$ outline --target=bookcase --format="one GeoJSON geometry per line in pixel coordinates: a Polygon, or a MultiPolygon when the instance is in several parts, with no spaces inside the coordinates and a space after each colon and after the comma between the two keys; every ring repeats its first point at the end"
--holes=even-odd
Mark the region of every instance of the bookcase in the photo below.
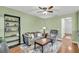
{"type": "Polygon", "coordinates": [[[5,41],[6,41],[9,48],[11,48],[20,44],[20,17],[6,14],[4,14],[4,35],[5,41]]]}

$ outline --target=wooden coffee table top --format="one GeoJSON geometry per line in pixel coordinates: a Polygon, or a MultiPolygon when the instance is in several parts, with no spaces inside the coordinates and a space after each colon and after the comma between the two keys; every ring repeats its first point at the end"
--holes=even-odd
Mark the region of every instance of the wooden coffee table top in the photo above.
{"type": "Polygon", "coordinates": [[[51,42],[51,40],[46,38],[42,38],[44,39],[40,39],[35,41],[36,43],[41,45],[45,45],[50,42],[51,42]]]}

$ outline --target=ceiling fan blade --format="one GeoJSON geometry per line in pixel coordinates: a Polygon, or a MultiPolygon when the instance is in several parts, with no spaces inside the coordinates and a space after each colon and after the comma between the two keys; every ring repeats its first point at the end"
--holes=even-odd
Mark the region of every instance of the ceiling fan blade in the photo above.
{"type": "Polygon", "coordinates": [[[52,13],[54,12],[52,11],[46,11],[52,13]]]}
{"type": "Polygon", "coordinates": [[[37,11],[37,13],[40,13],[45,11],[37,11]]]}
{"type": "Polygon", "coordinates": [[[46,11],[47,8],[45,7],[41,7],[39,6],[40,9],[46,11]]]}
{"type": "Polygon", "coordinates": [[[50,6],[50,7],[47,8],[49,9],[54,8],[52,7],[54,6],[50,6]]]}
{"type": "Polygon", "coordinates": [[[45,11],[48,9],[45,7],[42,9],[45,11]]]}
{"type": "Polygon", "coordinates": [[[44,8],[40,7],[38,8],[42,9],[44,8]]]}

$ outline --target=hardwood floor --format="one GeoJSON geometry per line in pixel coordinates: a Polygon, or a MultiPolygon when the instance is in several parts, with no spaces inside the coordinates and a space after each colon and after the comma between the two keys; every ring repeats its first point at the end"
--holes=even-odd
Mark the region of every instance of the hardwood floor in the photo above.
{"type": "MultiPolygon", "coordinates": [[[[67,36],[68,37],[64,37],[62,41],[61,47],[59,49],[57,53],[79,53],[79,49],[77,44],[71,41],[73,40],[71,38],[67,36]]],[[[14,47],[16,48],[12,48],[9,50],[13,53],[18,53],[22,52],[22,49],[19,47],[14,47]]]]}
{"type": "Polygon", "coordinates": [[[23,50],[19,47],[13,47],[15,48],[11,48],[10,51],[12,53],[21,53],[22,51],[23,50]]]}
{"type": "Polygon", "coordinates": [[[79,53],[79,49],[77,44],[71,41],[73,40],[70,38],[63,37],[65,38],[62,40],[62,43],[60,49],[59,48],[58,53],[79,53]]]}
{"type": "Polygon", "coordinates": [[[57,52],[60,53],[79,53],[79,49],[77,45],[78,44],[72,43],[72,46],[68,47],[63,47],[64,45],[60,47],[59,51],[57,52]]]}

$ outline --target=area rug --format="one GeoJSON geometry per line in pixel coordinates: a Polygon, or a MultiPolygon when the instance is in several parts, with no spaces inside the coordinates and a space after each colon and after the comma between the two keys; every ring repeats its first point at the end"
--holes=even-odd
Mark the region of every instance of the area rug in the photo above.
{"type": "MultiPolygon", "coordinates": [[[[50,43],[49,43],[43,47],[45,48],[43,49],[44,53],[57,53],[57,52],[59,49],[61,45],[61,41],[56,41],[57,42],[53,43],[53,45],[50,43]]],[[[34,45],[28,46],[24,44],[23,44],[19,46],[22,50],[22,53],[42,53],[41,50],[42,52],[42,47],[41,46],[37,46],[36,50],[35,48],[34,50],[34,45]]]]}

